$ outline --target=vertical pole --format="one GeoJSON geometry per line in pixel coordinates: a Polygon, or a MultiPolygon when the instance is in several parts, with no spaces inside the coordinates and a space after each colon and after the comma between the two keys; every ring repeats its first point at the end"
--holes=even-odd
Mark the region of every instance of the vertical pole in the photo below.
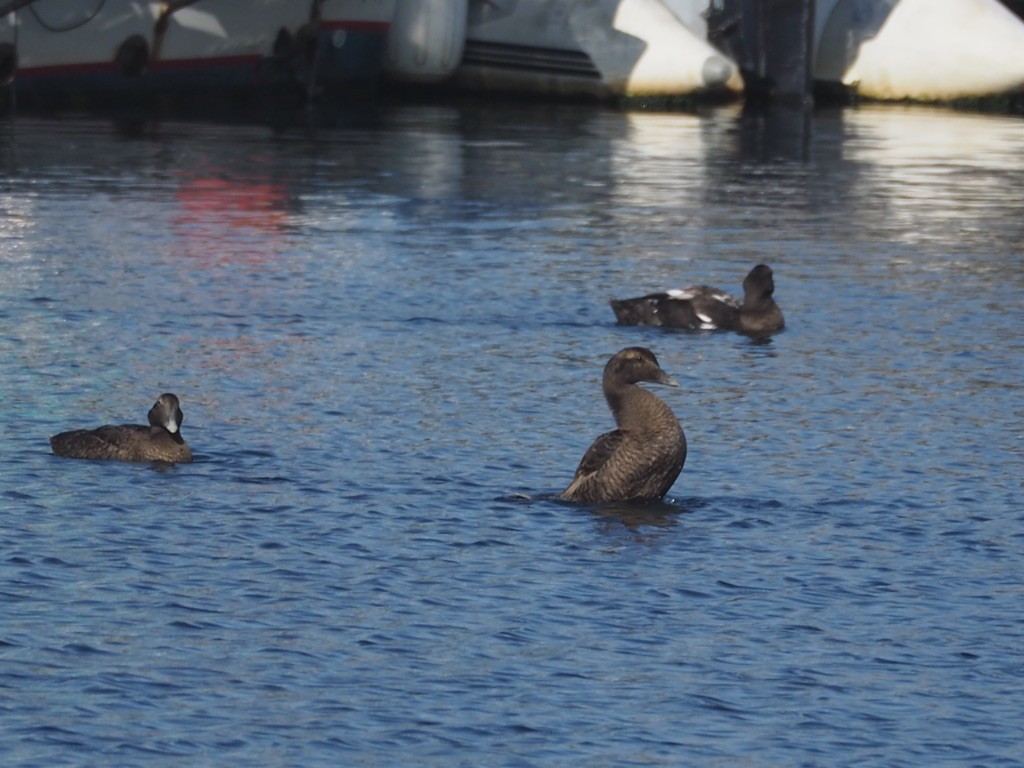
{"type": "Polygon", "coordinates": [[[744,79],[748,101],[811,104],[812,98],[814,48],[814,0],[711,0],[707,15],[710,41],[732,56],[739,65],[744,79]]]}

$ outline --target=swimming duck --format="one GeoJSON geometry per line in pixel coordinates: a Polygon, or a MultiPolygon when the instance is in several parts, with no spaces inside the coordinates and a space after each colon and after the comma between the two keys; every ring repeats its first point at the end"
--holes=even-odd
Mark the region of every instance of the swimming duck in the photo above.
{"type": "Polygon", "coordinates": [[[678,420],[669,407],[659,397],[636,385],[641,381],[674,386],[679,385],[661,369],[653,352],[643,347],[629,347],[614,355],[605,366],[603,377],[603,391],[618,428],[598,437],[584,455],[571,483],[558,497],[563,500],[582,502],[641,502],[661,499],[669,490],[682,470],[687,452],[686,438],[678,420]]]}
{"type": "Polygon", "coordinates": [[[193,458],[191,450],[181,435],[180,428],[184,418],[178,399],[174,394],[166,393],[160,396],[148,413],[149,426],[135,425],[109,425],[90,430],[77,430],[61,433],[49,438],[54,455],[70,458],[134,461],[191,462],[193,458]]]}
{"type": "Polygon", "coordinates": [[[744,298],[742,303],[724,291],[704,285],[696,285],[631,299],[619,300],[612,299],[610,303],[619,323],[625,325],[647,325],[691,329],[713,329],[732,330],[751,335],[768,335],[784,328],[783,314],[773,298],[774,284],[772,268],[760,263],[749,272],[743,283],[744,298]]]}

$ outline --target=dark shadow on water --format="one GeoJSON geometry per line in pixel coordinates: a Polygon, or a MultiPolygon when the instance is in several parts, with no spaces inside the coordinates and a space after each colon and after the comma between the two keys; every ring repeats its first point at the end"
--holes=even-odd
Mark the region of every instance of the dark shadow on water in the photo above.
{"type": "Polygon", "coordinates": [[[669,498],[654,502],[644,503],[614,502],[587,505],[559,499],[555,493],[530,495],[522,493],[515,493],[495,499],[498,501],[517,503],[552,502],[560,507],[587,511],[598,520],[616,522],[630,530],[635,531],[647,527],[666,529],[678,525],[678,516],[696,511],[707,506],[707,502],[696,497],[676,498],[669,498]]]}
{"type": "Polygon", "coordinates": [[[603,521],[615,521],[633,532],[643,528],[658,528],[667,529],[677,525],[677,516],[689,509],[671,501],[662,501],[644,504],[619,502],[594,505],[589,507],[589,511],[597,518],[603,521]]]}
{"type": "Polygon", "coordinates": [[[84,458],[69,458],[55,455],[48,451],[49,456],[60,464],[69,464],[73,466],[79,466],[92,465],[102,467],[108,467],[114,470],[121,468],[142,467],[148,470],[159,473],[166,473],[175,471],[178,467],[178,463],[160,460],[152,461],[119,461],[106,459],[84,458]]]}
{"type": "Polygon", "coordinates": [[[812,139],[811,109],[809,104],[770,103],[757,105],[746,104],[738,121],[738,156],[743,160],[756,163],[788,162],[809,162],[812,139]]]}
{"type": "Polygon", "coordinates": [[[742,333],[734,331],[718,329],[694,329],[644,325],[635,326],[616,324],[617,328],[632,329],[650,338],[655,338],[655,335],[668,335],[680,337],[701,338],[709,338],[721,336],[725,336],[748,342],[751,347],[768,347],[772,345],[774,336],[784,333],[785,329],[769,334],[762,335],[742,333]]]}

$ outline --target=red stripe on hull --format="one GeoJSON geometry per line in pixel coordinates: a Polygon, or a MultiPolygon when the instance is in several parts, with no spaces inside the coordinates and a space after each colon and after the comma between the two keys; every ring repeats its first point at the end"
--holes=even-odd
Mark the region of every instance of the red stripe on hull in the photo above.
{"type": "MultiPolygon", "coordinates": [[[[262,57],[258,55],[233,56],[164,60],[152,62],[148,65],[148,69],[155,71],[190,70],[206,68],[238,68],[257,65],[262,57]]],[[[112,62],[87,62],[70,64],[40,66],[36,67],[28,66],[19,68],[17,72],[19,77],[39,77],[114,73],[116,65],[112,62]]]]}
{"type": "Polygon", "coordinates": [[[239,68],[247,66],[253,66],[259,63],[263,57],[259,55],[244,55],[201,58],[159,60],[150,63],[149,68],[155,71],[177,70],[207,68],[239,68]]]}
{"type": "Polygon", "coordinates": [[[29,66],[18,67],[17,77],[79,75],[85,75],[106,73],[114,70],[114,62],[92,62],[90,63],[80,63],[39,66],[35,67],[29,66]]]}

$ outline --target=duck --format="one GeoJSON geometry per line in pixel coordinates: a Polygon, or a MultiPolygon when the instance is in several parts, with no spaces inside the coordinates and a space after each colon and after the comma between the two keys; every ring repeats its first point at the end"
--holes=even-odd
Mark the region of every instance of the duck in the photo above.
{"type": "Polygon", "coordinates": [[[148,413],[148,426],[128,424],[103,426],[93,429],[81,429],[64,432],[50,437],[50,443],[54,455],[67,458],[137,462],[156,461],[176,463],[192,462],[194,456],[181,434],[183,415],[178,397],[170,392],[160,395],[148,413]]]}
{"type": "Polygon", "coordinates": [[[687,329],[730,330],[753,336],[766,336],[784,329],[784,317],[773,297],[774,289],[773,270],[765,264],[757,264],[743,280],[744,297],[742,302],[724,291],[704,285],[696,285],[624,300],[611,299],[610,304],[620,325],[645,325],[687,329]]]}
{"type": "Polygon", "coordinates": [[[639,386],[637,382],[647,382],[675,387],[679,384],[662,370],[654,353],[645,347],[627,347],[611,357],[604,368],[602,384],[604,394],[618,428],[599,436],[585,453],[569,485],[557,498],[566,501],[588,503],[627,502],[651,502],[665,497],[683,469],[687,452],[686,438],[680,422],[666,403],[654,394],[639,386]]]}

